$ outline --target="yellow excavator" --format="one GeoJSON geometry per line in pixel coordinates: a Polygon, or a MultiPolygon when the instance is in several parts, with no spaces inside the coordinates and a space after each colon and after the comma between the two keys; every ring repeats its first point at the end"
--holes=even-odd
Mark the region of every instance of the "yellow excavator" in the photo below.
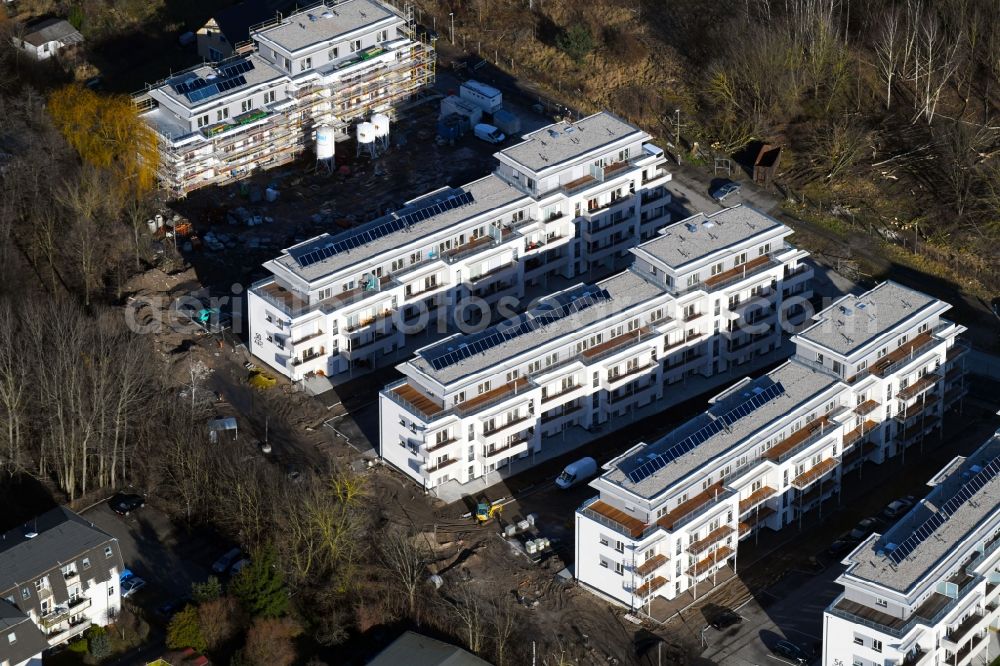
{"type": "Polygon", "coordinates": [[[482,501],[477,504],[475,516],[479,525],[483,525],[495,517],[499,517],[502,513],[503,504],[492,504],[486,501],[482,501]]]}

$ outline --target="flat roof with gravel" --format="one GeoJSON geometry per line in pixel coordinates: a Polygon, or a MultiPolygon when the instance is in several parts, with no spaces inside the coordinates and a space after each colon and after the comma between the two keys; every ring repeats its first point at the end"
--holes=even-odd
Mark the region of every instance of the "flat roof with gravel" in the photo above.
{"type": "Polygon", "coordinates": [[[372,26],[389,18],[401,18],[387,6],[374,0],[349,0],[328,6],[321,5],[289,16],[275,26],[253,31],[253,37],[262,37],[293,53],[317,44],[328,42],[368,26],[372,26]]]}
{"type": "Polygon", "coordinates": [[[886,281],[860,296],[846,295],[815,316],[816,323],[798,333],[797,337],[842,354],[847,355],[863,347],[885,333],[909,319],[922,318],[937,306],[942,312],[949,308],[946,304],[933,297],[891,281],[886,281]]]}
{"type": "Polygon", "coordinates": [[[782,229],[790,231],[783,223],[749,206],[739,205],[710,214],[699,213],[664,228],[658,236],[638,246],[636,252],[640,255],[645,254],[672,269],[678,269],[733,246],[745,244],[755,237],[773,236],[775,230],[782,229]]]}
{"type": "Polygon", "coordinates": [[[575,122],[560,122],[525,135],[522,142],[502,150],[498,153],[536,173],[578,158],[602,147],[620,142],[624,139],[643,140],[650,138],[645,132],[607,112],[600,112],[575,122]]]}

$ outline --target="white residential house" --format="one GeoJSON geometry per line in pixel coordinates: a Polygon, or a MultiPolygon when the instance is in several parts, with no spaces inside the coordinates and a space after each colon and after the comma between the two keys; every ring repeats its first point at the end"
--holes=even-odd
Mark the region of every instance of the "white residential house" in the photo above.
{"type": "Polygon", "coordinates": [[[733,207],[710,216],[698,215],[665,228],[661,234],[633,249],[634,262],[630,268],[596,284],[582,284],[549,297],[527,313],[477,333],[453,336],[419,350],[413,359],[397,366],[407,378],[384,389],[380,396],[380,455],[427,489],[448,483],[467,484],[493,472],[508,474],[512,460],[542,453],[549,441],[562,439],[562,432],[572,429],[593,434],[620,426],[631,411],[683,391],[685,377],[710,377],[780,347],[784,299],[793,293],[808,299],[811,270],[802,263],[807,254],[785,242],[792,229],[749,207],[733,207]],[[739,325],[751,330],[744,335],[739,325]]]}
{"type": "Polygon", "coordinates": [[[352,122],[380,112],[389,113],[434,80],[434,46],[415,39],[413,17],[379,0],[330,0],[249,29],[252,45],[238,50],[234,57],[178,73],[133,96],[143,119],[156,131],[160,152],[159,177],[165,189],[179,197],[197,188],[242,178],[256,169],[266,169],[289,162],[314,143],[317,128],[326,126],[340,138],[346,138],[352,122]]]}
{"type": "Polygon", "coordinates": [[[1000,626],[1000,506],[1000,431],[971,455],[954,459],[929,481],[932,491],[885,534],[872,534],[844,559],[846,570],[836,579],[844,592],[826,609],[823,620],[823,664],[928,666],[935,663],[953,666],[988,663],[997,656],[995,635],[1000,626]]]}
{"type": "Polygon", "coordinates": [[[707,411],[653,444],[640,444],[605,464],[603,474],[589,484],[599,493],[576,511],[576,579],[606,598],[639,610],[660,597],[667,599],[708,587],[719,570],[736,560],[739,542],[764,529],[778,530],[824,513],[824,503],[839,493],[844,472],[901,454],[925,437],[941,437],[943,409],[959,406],[964,392],[964,359],[967,348],[957,337],[966,329],[943,318],[949,304],[888,281],[862,295],[844,297],[816,316],[816,322],[792,338],[798,349],[792,360],[760,378],[742,380],[716,397],[707,411]]]}
{"type": "Polygon", "coordinates": [[[84,39],[80,32],[64,19],[50,18],[26,26],[23,35],[13,37],[14,44],[36,60],[45,60],[55,56],[64,49],[82,43],[84,39]]]}
{"type": "Polygon", "coordinates": [[[264,265],[271,275],[253,285],[247,297],[252,354],[293,381],[312,375],[334,376],[375,366],[380,359],[405,345],[408,338],[441,324],[451,328],[476,314],[469,305],[474,297],[494,307],[503,296],[522,298],[526,286],[543,285],[549,276],[575,277],[599,263],[608,264],[634,246],[642,228],[655,229],[669,223],[663,151],[649,143],[650,135],[610,115],[602,112],[573,124],[559,123],[528,135],[523,143],[496,154],[501,164],[493,174],[460,187],[445,187],[415,199],[396,212],[337,235],[325,234],[290,248],[264,265]],[[520,145],[535,144],[534,161],[541,148],[552,166],[542,177],[526,165],[512,167],[520,145]],[[602,231],[617,230],[613,246],[594,249],[576,230],[590,224],[601,225],[602,231]]]}
{"type": "Polygon", "coordinates": [[[5,631],[0,637],[0,664],[38,664],[36,653],[67,642],[81,634],[92,625],[104,626],[114,621],[122,607],[118,578],[124,567],[118,541],[68,509],[60,507],[40,515],[23,525],[0,536],[0,627],[5,631]]]}

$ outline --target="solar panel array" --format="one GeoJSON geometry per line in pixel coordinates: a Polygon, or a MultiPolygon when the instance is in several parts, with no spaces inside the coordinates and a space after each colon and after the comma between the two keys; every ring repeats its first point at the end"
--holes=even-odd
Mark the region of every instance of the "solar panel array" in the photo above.
{"type": "Polygon", "coordinates": [[[785,391],[783,386],[779,381],[744,401],[734,408],[712,421],[677,443],[643,463],[626,475],[634,483],[638,483],[664,467],[677,458],[691,451],[716,434],[727,428],[740,419],[755,411],[768,402],[782,395],[785,391]]]}
{"type": "Polygon", "coordinates": [[[893,563],[898,565],[904,560],[924,541],[928,538],[977,492],[983,488],[987,483],[1000,473],[1000,457],[997,457],[961,487],[956,494],[945,503],[931,516],[915,529],[913,533],[888,553],[888,557],[893,563]]]}
{"type": "Polygon", "coordinates": [[[441,354],[427,359],[435,370],[440,370],[472,356],[486,351],[503,343],[531,332],[570,315],[611,299],[610,293],[604,289],[596,292],[585,294],[557,307],[540,312],[513,325],[499,326],[489,330],[464,345],[441,354]]]}
{"type": "Polygon", "coordinates": [[[208,78],[197,77],[173,85],[174,90],[179,94],[184,94],[193,103],[230,90],[246,84],[244,74],[254,69],[253,61],[246,60],[239,60],[218,68],[216,77],[208,78]]]}
{"type": "Polygon", "coordinates": [[[372,228],[363,230],[344,236],[328,245],[304,254],[297,258],[297,262],[302,268],[358,247],[410,226],[438,214],[474,202],[473,194],[467,192],[463,192],[436,203],[423,207],[401,216],[393,216],[390,220],[372,228]]]}

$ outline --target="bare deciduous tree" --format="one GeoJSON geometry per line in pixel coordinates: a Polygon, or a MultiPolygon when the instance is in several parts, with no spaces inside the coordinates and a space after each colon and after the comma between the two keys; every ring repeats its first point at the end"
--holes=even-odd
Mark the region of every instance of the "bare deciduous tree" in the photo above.
{"type": "Polygon", "coordinates": [[[431,554],[419,535],[413,535],[399,528],[390,528],[384,532],[379,542],[380,555],[387,575],[398,587],[405,599],[410,617],[419,621],[417,604],[420,587],[424,584],[427,574],[427,565],[431,554]]]}

